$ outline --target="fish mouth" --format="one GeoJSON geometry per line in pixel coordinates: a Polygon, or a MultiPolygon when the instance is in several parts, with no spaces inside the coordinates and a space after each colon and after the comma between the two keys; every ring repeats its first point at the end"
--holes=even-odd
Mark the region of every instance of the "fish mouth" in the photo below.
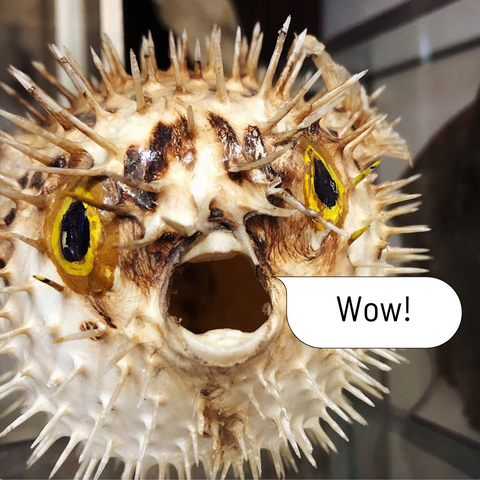
{"type": "Polygon", "coordinates": [[[285,317],[285,297],[283,284],[265,273],[261,266],[255,265],[244,246],[229,232],[216,231],[210,234],[194,245],[182,255],[171,273],[166,294],[166,304],[168,308],[166,321],[169,332],[169,344],[182,356],[206,365],[226,367],[241,363],[257,355],[278,333],[285,317]]]}

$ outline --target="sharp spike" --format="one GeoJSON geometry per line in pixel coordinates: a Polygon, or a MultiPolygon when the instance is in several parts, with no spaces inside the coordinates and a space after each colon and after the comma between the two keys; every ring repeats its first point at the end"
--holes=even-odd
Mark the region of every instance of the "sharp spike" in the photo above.
{"type": "Polygon", "coordinates": [[[409,248],[391,247],[389,246],[385,252],[386,258],[390,261],[399,261],[404,262],[417,261],[421,261],[430,260],[432,257],[428,255],[422,255],[421,253],[428,252],[428,249],[416,248],[409,248]]]}
{"type": "Polygon", "coordinates": [[[129,80],[130,77],[126,71],[118,53],[118,52],[110,38],[106,33],[102,33],[101,44],[102,42],[102,48],[108,60],[112,73],[114,73],[116,77],[121,79],[125,82],[129,80]]]}
{"type": "Polygon", "coordinates": [[[292,143],[291,143],[273,152],[270,153],[258,160],[247,164],[241,165],[232,165],[229,170],[231,172],[249,171],[250,170],[260,168],[263,166],[270,164],[281,156],[289,151],[292,147],[292,143]]]}
{"type": "Polygon", "coordinates": [[[379,204],[382,208],[386,206],[404,202],[419,198],[423,195],[419,193],[417,194],[404,194],[387,197],[380,201],[379,204]]]}
{"type": "Polygon", "coordinates": [[[0,232],[0,238],[8,240],[17,239],[32,247],[37,249],[40,253],[44,251],[43,246],[40,240],[36,240],[22,235],[14,232],[5,231],[7,232],[0,232]]]}
{"type": "Polygon", "coordinates": [[[33,278],[53,288],[57,291],[60,292],[64,291],[65,287],[45,277],[37,275],[33,275],[33,278]]]}
{"type": "Polygon", "coordinates": [[[196,79],[203,79],[202,72],[201,53],[201,49],[199,39],[197,38],[196,40],[194,56],[194,67],[193,78],[196,79]]]}
{"type": "MultiPolygon", "coordinates": [[[[29,335],[31,330],[31,326],[25,323],[19,327],[10,331],[3,333],[0,334],[0,341],[1,341],[25,334],[29,335]]],[[[1,434],[0,437],[1,439],[1,434]]]]}
{"type": "Polygon", "coordinates": [[[305,39],[307,31],[306,28],[296,39],[292,50],[289,56],[286,64],[275,86],[274,91],[275,95],[280,95],[281,97],[287,81],[291,74],[294,68],[305,39]]]}
{"type": "Polygon", "coordinates": [[[306,377],[310,385],[312,386],[315,393],[325,404],[345,421],[350,423],[350,419],[325,393],[320,387],[310,372],[306,369],[302,369],[302,371],[306,377]]]}
{"type": "Polygon", "coordinates": [[[402,206],[386,211],[382,210],[379,215],[384,221],[399,216],[412,213],[418,211],[421,202],[415,202],[402,206]]]}
{"type": "MultiPolygon", "coordinates": [[[[33,286],[31,282],[29,281],[28,281],[23,284],[5,287],[4,288],[0,288],[0,293],[5,294],[21,292],[30,292],[33,286]]],[[[0,340],[2,340],[2,336],[0,334],[0,340]]]]}
{"type": "Polygon", "coordinates": [[[254,392],[250,392],[248,395],[249,398],[252,404],[255,408],[262,419],[263,420],[267,419],[266,418],[265,414],[263,412],[257,399],[253,393],[254,392]]]}
{"type": "Polygon", "coordinates": [[[72,154],[80,156],[85,156],[89,154],[76,144],[66,139],[54,134],[30,121],[24,118],[10,113],[0,109],[0,115],[19,127],[31,133],[38,135],[53,144],[72,154]]]}
{"type": "Polygon", "coordinates": [[[20,407],[24,405],[26,400],[27,400],[28,396],[25,392],[22,395],[13,402],[9,402],[9,403],[8,407],[3,410],[0,414],[0,420],[4,419],[20,407]]]}
{"type": "Polygon", "coordinates": [[[322,417],[335,432],[343,439],[348,442],[349,440],[346,434],[345,433],[338,424],[338,423],[333,420],[332,417],[325,412],[325,416],[323,417],[322,417]]]}
{"type": "MultiPolygon", "coordinates": [[[[36,402],[26,411],[22,414],[8,426],[0,433],[0,438],[4,437],[12,431],[24,423],[34,415],[42,410],[41,404],[40,402],[36,402]]],[[[1,340],[1,335],[0,338],[1,340]]]]}
{"type": "Polygon", "coordinates": [[[378,368],[379,370],[387,372],[391,371],[392,368],[388,365],[371,357],[367,355],[364,355],[363,359],[365,362],[378,368]]]}
{"type": "Polygon", "coordinates": [[[252,34],[252,38],[250,46],[248,50],[248,55],[246,59],[246,71],[255,74],[256,66],[254,63],[254,56],[255,56],[259,40],[261,33],[261,27],[259,22],[256,22],[252,34]]]}
{"type": "Polygon", "coordinates": [[[345,96],[341,96],[321,107],[316,110],[293,129],[285,132],[277,136],[277,144],[293,139],[291,138],[300,131],[305,129],[320,119],[333,109],[339,104],[345,100],[345,96]]]}
{"type": "Polygon", "coordinates": [[[367,225],[353,232],[350,236],[347,243],[350,245],[367,231],[371,226],[372,225],[367,225]]]}
{"type": "Polygon", "coordinates": [[[358,175],[354,178],[353,182],[353,186],[354,186],[358,185],[361,181],[365,179],[365,177],[371,173],[378,167],[382,160],[378,160],[371,165],[366,169],[364,170],[358,175]]]}
{"type": "Polygon", "coordinates": [[[50,448],[58,439],[60,437],[58,433],[54,433],[47,438],[40,444],[37,447],[28,459],[26,463],[27,469],[31,468],[50,448]]]}
{"type": "Polygon", "coordinates": [[[179,65],[181,69],[185,72],[188,72],[187,60],[188,52],[188,35],[186,29],[184,29],[182,33],[181,40],[181,45],[179,57],[179,65]]]}
{"type": "Polygon", "coordinates": [[[129,372],[129,368],[123,368],[119,377],[116,384],[115,388],[110,397],[107,403],[103,406],[102,411],[100,415],[97,419],[91,431],[87,441],[82,452],[79,457],[79,463],[83,462],[87,458],[87,454],[89,454],[92,445],[96,434],[98,430],[98,428],[102,427],[106,419],[107,415],[111,410],[119,396],[124,386],[129,372]]]}
{"type": "Polygon", "coordinates": [[[374,186],[377,192],[383,196],[385,196],[390,193],[394,191],[399,190],[404,187],[412,183],[420,178],[421,174],[417,174],[410,177],[396,181],[391,182],[387,182],[374,186]]]}
{"type": "Polygon", "coordinates": [[[220,30],[217,30],[216,34],[213,38],[214,52],[214,65],[216,80],[217,95],[222,103],[229,103],[229,98],[226,87],[224,71],[223,66],[223,61],[220,43],[220,30]]]}
{"type": "Polygon", "coordinates": [[[134,85],[137,107],[136,112],[141,112],[146,108],[145,98],[143,90],[141,76],[139,68],[136,57],[132,49],[130,49],[130,57],[132,74],[134,85]]]}
{"type": "Polygon", "coordinates": [[[371,352],[376,354],[382,357],[395,363],[400,364],[403,362],[407,362],[408,364],[408,360],[404,357],[398,354],[390,349],[371,349],[371,352]]]}
{"type": "Polygon", "coordinates": [[[0,141],[13,148],[17,150],[31,158],[35,159],[44,165],[48,166],[52,163],[52,159],[48,156],[43,154],[36,149],[22,143],[18,141],[12,136],[5,132],[0,131],[0,141]]]}
{"type": "Polygon", "coordinates": [[[3,82],[0,82],[0,87],[10,96],[16,100],[42,124],[48,123],[48,119],[37,109],[26,100],[22,97],[12,88],[3,82]]]}
{"type": "Polygon", "coordinates": [[[241,82],[240,70],[241,50],[241,40],[242,42],[241,28],[237,27],[235,43],[234,50],[232,66],[232,70],[231,79],[235,82],[241,82]]]}
{"type": "Polygon", "coordinates": [[[148,32],[147,40],[147,44],[150,57],[155,75],[158,70],[155,47],[152,34],[150,30],[148,32]]]}
{"type": "Polygon", "coordinates": [[[355,387],[349,383],[347,383],[342,387],[360,400],[372,407],[374,407],[375,406],[373,402],[359,389],[355,387]]]}
{"type": "Polygon", "coordinates": [[[358,356],[354,356],[353,354],[348,351],[344,349],[336,349],[336,353],[340,356],[345,360],[358,366],[361,368],[368,370],[368,367],[363,363],[359,360],[358,356]]]}
{"type": "Polygon", "coordinates": [[[101,459],[99,465],[95,474],[93,478],[93,480],[98,480],[106,467],[110,458],[112,454],[115,449],[113,442],[113,440],[109,440],[101,459]]]}
{"type": "Polygon", "coordinates": [[[313,219],[321,223],[327,228],[335,232],[344,237],[348,237],[347,233],[324,219],[319,213],[314,210],[307,207],[286,190],[279,188],[274,187],[268,189],[268,194],[280,197],[288,204],[308,217],[313,219]]]}
{"type": "Polygon", "coordinates": [[[35,69],[60,93],[68,100],[72,107],[78,103],[78,98],[63,85],[55,76],[48,72],[44,64],[40,62],[34,61],[32,63],[35,69]]]}
{"type": "Polygon", "coordinates": [[[53,121],[58,123],[66,130],[71,126],[63,120],[48,104],[45,100],[45,98],[47,95],[43,90],[39,89],[27,75],[11,66],[8,69],[9,72],[24,88],[42,107],[49,115],[53,121]]]}
{"type": "Polygon", "coordinates": [[[262,32],[259,37],[258,41],[256,44],[251,63],[247,67],[245,74],[245,79],[247,80],[256,82],[256,78],[258,65],[264,38],[264,33],[262,32]]]}
{"type": "MultiPolygon", "coordinates": [[[[354,113],[353,113],[346,123],[338,133],[338,138],[344,138],[347,134],[352,128],[355,123],[360,116],[360,112],[358,111],[354,113]]],[[[374,161],[375,160],[380,157],[383,153],[379,154],[377,152],[375,155],[374,161]]],[[[364,164],[365,164],[370,162],[364,162],[364,164]]]]}
{"type": "Polygon", "coordinates": [[[365,426],[369,424],[368,423],[365,418],[360,415],[350,404],[345,401],[344,400],[341,404],[342,409],[354,420],[358,423],[365,426]]]}
{"type": "MultiPolygon", "coordinates": [[[[60,118],[71,127],[78,129],[92,141],[116,156],[119,152],[115,144],[100,135],[93,129],[88,126],[62,107],[40,89],[33,82],[29,77],[20,72],[17,76],[16,76],[22,84],[29,92],[33,96],[43,105],[56,114],[57,117],[60,118]]],[[[72,77],[77,80],[81,80],[80,77],[76,77],[72,77]]],[[[86,88],[85,83],[81,86],[86,88]]]]}
{"type": "Polygon", "coordinates": [[[78,332],[73,333],[59,338],[54,341],[55,344],[62,343],[70,341],[82,340],[87,339],[98,337],[102,337],[106,331],[106,327],[99,328],[78,332]]]}
{"type": "MultiPolygon", "coordinates": [[[[83,73],[81,69],[68,50],[65,48],[66,54],[64,55],[55,45],[51,44],[51,50],[56,59],[60,63],[80,94],[87,102],[96,115],[105,116],[106,112],[96,100],[94,96],[94,90],[83,73]]],[[[55,108],[53,108],[49,105],[43,108],[48,108],[64,127],[68,128],[71,126],[69,122],[65,122],[65,119],[56,112],[55,108]]],[[[41,101],[37,97],[37,101],[41,101]]],[[[42,93],[46,95],[45,92],[40,92],[42,93]]]]}
{"type": "Polygon", "coordinates": [[[273,117],[263,124],[259,125],[259,128],[262,134],[269,133],[297,104],[313,86],[322,74],[322,70],[318,70],[308,81],[306,79],[303,85],[295,95],[288,101],[283,104],[278,111],[273,117]]]}
{"type": "Polygon", "coordinates": [[[160,403],[158,399],[154,399],[152,417],[151,415],[150,421],[146,428],[145,433],[140,443],[138,456],[136,464],[135,471],[134,480],[140,480],[140,475],[142,471],[142,467],[146,452],[147,449],[150,442],[151,436],[156,427],[157,421],[157,416],[158,408],[160,403]]]}
{"type": "Polygon", "coordinates": [[[301,121],[306,118],[318,109],[323,108],[333,102],[339,98],[345,99],[345,95],[347,91],[350,87],[361,79],[367,72],[366,70],[354,75],[353,75],[347,80],[338,86],[311,103],[302,109],[296,116],[296,120],[301,121]]]}
{"type": "Polygon", "coordinates": [[[369,104],[371,104],[383,93],[386,88],[386,85],[382,85],[373,92],[368,98],[369,104]]]}
{"type": "Polygon", "coordinates": [[[62,392],[64,388],[66,388],[76,376],[81,375],[83,372],[84,368],[82,364],[80,364],[74,368],[65,378],[56,391],[53,395],[53,397],[55,397],[62,392]]]}
{"type": "Polygon", "coordinates": [[[291,20],[291,16],[288,16],[284,24],[280,30],[278,36],[277,42],[260,89],[258,93],[258,97],[265,97],[271,88],[274,75],[280,58],[283,47],[291,20]]]}
{"type": "Polygon", "coordinates": [[[99,56],[96,53],[92,46],[91,48],[91,54],[95,65],[101,77],[103,83],[105,87],[107,93],[107,97],[113,98],[117,95],[111,82],[106,72],[105,67],[99,56]]]}
{"type": "Polygon", "coordinates": [[[142,51],[147,71],[147,76],[146,83],[156,82],[155,67],[153,61],[151,57],[151,53],[147,38],[143,37],[142,47],[142,51]]]}
{"type": "Polygon", "coordinates": [[[30,448],[32,449],[36,447],[41,441],[45,439],[48,434],[51,433],[57,424],[68,411],[66,407],[62,406],[57,411],[50,419],[32,444],[30,448]]]}
{"type": "MultiPolygon", "coordinates": [[[[27,168],[30,170],[61,175],[85,177],[107,177],[113,180],[124,184],[135,189],[156,193],[160,192],[164,186],[164,182],[160,180],[153,181],[148,183],[146,182],[141,182],[106,170],[102,168],[90,169],[77,169],[65,168],[32,166],[27,168]]],[[[93,204],[93,206],[104,205],[99,203],[93,204]]],[[[69,192],[68,196],[74,195],[69,192]]],[[[106,204],[105,207],[109,207],[106,204]]],[[[115,208],[112,205],[111,208],[115,208]]]]}
{"type": "Polygon", "coordinates": [[[29,195],[16,191],[6,188],[0,187],[0,195],[8,198],[14,201],[22,201],[30,204],[40,209],[44,208],[46,205],[45,199],[41,196],[35,196],[29,195]]]}
{"type": "Polygon", "coordinates": [[[179,66],[176,51],[175,43],[173,33],[170,29],[169,36],[170,57],[172,66],[174,70],[175,79],[176,83],[176,92],[184,92],[186,91],[181,75],[180,67],[179,66]]]}
{"type": "MultiPolygon", "coordinates": [[[[360,137],[368,131],[372,131],[372,128],[377,126],[385,120],[387,116],[386,114],[382,115],[379,115],[372,118],[341,140],[341,145],[346,147],[350,144],[352,144],[360,137]]],[[[355,143],[356,146],[359,143],[355,143]]]]}
{"type": "Polygon", "coordinates": [[[305,50],[301,50],[300,54],[290,75],[287,79],[285,85],[283,89],[282,94],[284,98],[288,98],[295,82],[306,58],[306,54],[305,50]]]}

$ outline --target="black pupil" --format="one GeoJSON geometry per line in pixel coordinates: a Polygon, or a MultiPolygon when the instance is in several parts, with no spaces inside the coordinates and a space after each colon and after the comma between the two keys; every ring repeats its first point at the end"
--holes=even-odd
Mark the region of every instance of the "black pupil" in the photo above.
{"type": "Polygon", "coordinates": [[[62,256],[69,262],[74,262],[83,260],[88,250],[90,242],[90,228],[89,221],[86,215],[86,209],[81,201],[74,201],[69,207],[62,219],[61,224],[61,235],[60,239],[62,256]]]}
{"type": "Polygon", "coordinates": [[[314,174],[314,188],[318,197],[329,209],[336,205],[339,195],[337,184],[333,179],[322,161],[317,158],[314,158],[314,165],[315,169],[314,174]]]}

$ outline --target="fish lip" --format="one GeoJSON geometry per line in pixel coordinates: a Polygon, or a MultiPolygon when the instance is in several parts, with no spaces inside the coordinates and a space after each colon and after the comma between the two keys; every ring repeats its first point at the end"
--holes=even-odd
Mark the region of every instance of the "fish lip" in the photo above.
{"type": "MultiPolygon", "coordinates": [[[[199,364],[218,367],[230,367],[237,364],[243,363],[259,354],[279,333],[285,319],[286,304],[285,289],[282,283],[275,278],[271,276],[260,267],[264,278],[272,307],[272,311],[266,321],[254,332],[244,332],[234,329],[216,329],[200,334],[196,334],[183,327],[176,317],[172,317],[168,312],[168,302],[164,302],[164,314],[167,342],[174,352],[192,365],[199,364]]],[[[202,250],[198,243],[202,241],[209,242],[208,237],[213,234],[220,235],[227,235],[230,240],[234,238],[232,232],[216,231],[185,248],[172,264],[164,289],[164,299],[168,294],[168,290],[175,268],[185,262],[195,262],[201,255],[191,255],[195,248],[201,250],[203,255],[211,255],[212,259],[207,261],[214,261],[228,255],[244,255],[250,258],[244,248],[237,241],[237,246],[229,250],[224,249],[219,253],[218,251],[202,250]]],[[[206,242],[207,250],[210,246],[206,242]]]]}

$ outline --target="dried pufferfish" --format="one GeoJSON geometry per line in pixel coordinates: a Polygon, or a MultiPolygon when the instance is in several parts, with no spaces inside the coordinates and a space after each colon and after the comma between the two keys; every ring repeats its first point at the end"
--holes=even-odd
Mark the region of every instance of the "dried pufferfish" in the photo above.
{"type": "Polygon", "coordinates": [[[386,224],[389,218],[414,211],[416,204],[384,211],[385,206],[412,199],[398,191],[413,179],[375,185],[371,173],[381,155],[410,159],[404,142],[375,110],[358,81],[362,74],[351,76],[325,53],[321,44],[304,32],[296,37],[277,80],[273,82],[290,20],[282,28],[263,80],[256,78],[262,35],[256,26],[249,46],[238,31],[231,78],[224,79],[219,32],[215,28],[209,41],[207,66],[202,68],[198,42],[193,70],[187,69],[185,35],[178,42],[170,35],[171,68],[165,72],[157,69],[153,41],[144,39],[139,67],[132,52],[132,76],[128,75],[107,38],[102,41],[108,68],[92,53],[103,84],[90,84],[72,57],[52,46],[52,51],[79,91],[74,96],[39,64],[34,65],[70,101],[70,108],[61,107],[27,76],[13,67],[10,72],[43,108],[27,107],[38,122],[0,111],[26,133],[13,136],[1,132],[1,209],[4,222],[1,234],[2,296],[0,352],[16,359],[16,369],[1,379],[0,398],[24,392],[11,408],[23,405],[23,413],[1,433],[2,437],[40,411],[52,416],[36,440],[29,464],[36,462],[60,436],[71,437],[52,472],[53,476],[78,443],[82,444],[77,478],[99,478],[111,456],[126,462],[122,478],[143,478],[151,466],[158,465],[160,478],[172,464],[180,477],[189,476],[193,464],[202,464],[210,477],[225,476],[231,466],[233,475],[243,477],[245,461],[255,477],[261,475],[260,449],[270,451],[278,476],[284,476],[284,463],[295,465],[290,449],[315,463],[311,453],[313,439],[327,450],[336,450],[319,419],[346,438],[334,417],[365,422],[342,392],[347,391],[371,405],[364,391],[376,397],[387,390],[365,372],[367,363],[388,371],[384,359],[398,362],[401,357],[389,350],[324,350],[307,347],[294,337],[286,324],[284,287],[273,275],[385,275],[418,271],[391,265],[387,262],[420,259],[419,251],[388,247],[387,238],[393,234],[421,231],[424,227],[395,228],[386,224]],[[209,262],[234,255],[248,256],[270,300],[267,320],[256,329],[215,328],[196,335],[169,313],[171,275],[185,262],[209,262]],[[311,56],[318,70],[294,91],[293,85],[305,58],[311,56]],[[304,95],[321,77],[324,87],[307,102],[304,95]]]}

